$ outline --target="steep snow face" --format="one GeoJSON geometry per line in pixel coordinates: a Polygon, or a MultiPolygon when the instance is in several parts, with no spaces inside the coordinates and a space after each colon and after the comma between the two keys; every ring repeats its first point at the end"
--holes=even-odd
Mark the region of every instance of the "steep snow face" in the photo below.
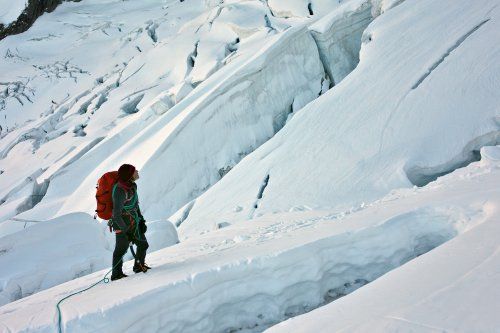
{"type": "MultiPolygon", "coordinates": [[[[371,318],[378,331],[384,331],[387,314],[436,327],[455,329],[459,327],[482,328],[489,332],[500,323],[497,314],[500,298],[490,287],[500,282],[497,235],[499,231],[500,173],[499,146],[481,150],[482,160],[444,177],[424,188],[394,190],[390,195],[357,210],[343,212],[325,211],[284,213],[255,219],[252,223],[240,224],[198,237],[148,255],[148,263],[154,267],[151,271],[108,284],[102,284],[66,300],[61,306],[64,330],[74,332],[98,331],[103,332],[225,332],[232,331],[261,332],[270,325],[334,300],[376,279],[351,295],[332,303],[332,313],[325,318],[339,315],[339,320],[327,327],[344,328],[356,323],[362,332],[371,318]],[[382,274],[416,257],[414,261],[379,278],[382,274]],[[477,305],[481,312],[471,312],[469,304],[477,305]],[[463,260],[451,260],[458,253],[463,260]],[[451,239],[444,247],[433,248],[451,239]],[[464,297],[466,303],[452,296],[464,297]]],[[[56,300],[97,282],[106,271],[100,271],[0,307],[0,319],[6,332],[32,331],[52,332],[57,328],[56,300]]],[[[290,332],[290,326],[307,332],[316,331],[322,321],[314,316],[312,322],[298,320],[296,326],[285,325],[284,332],[290,332]]],[[[405,331],[404,322],[395,327],[405,331]]],[[[124,271],[130,272],[130,261],[124,271]]]]}
{"type": "Polygon", "coordinates": [[[308,105],[288,123],[286,127],[271,140],[245,159],[217,184],[197,199],[187,219],[180,227],[181,233],[188,236],[215,229],[219,224],[247,220],[262,214],[284,211],[326,207],[344,209],[374,200],[394,188],[421,185],[439,175],[477,159],[475,153],[481,146],[497,143],[499,138],[499,109],[500,65],[497,60],[500,44],[491,42],[498,40],[500,13],[498,1],[484,0],[458,7],[447,1],[437,1],[405,2],[376,19],[365,32],[358,67],[339,85],[308,105]]]}
{"type": "Polygon", "coordinates": [[[257,55],[233,72],[222,71],[216,75],[210,83],[218,82],[216,87],[205,92],[201,98],[193,102],[168,124],[159,122],[149,129],[135,138],[131,146],[135,148],[134,154],[147,151],[149,157],[143,161],[142,172],[147,175],[166,175],[160,187],[154,185],[158,182],[154,177],[144,178],[141,183],[144,209],[148,216],[168,216],[185,203],[195,198],[218,180],[244,156],[258,147],[283,127],[297,100],[304,104],[314,99],[321,93],[324,71],[313,40],[305,28],[292,28],[273,40],[257,55]]]}
{"type": "MultiPolygon", "coordinates": [[[[315,99],[321,92],[324,72],[314,41],[305,27],[291,29],[271,40],[263,50],[243,63],[236,61],[219,72],[190,96],[125,143],[123,138],[106,140],[92,151],[89,158],[81,159],[68,168],[67,172],[54,179],[42,202],[34,209],[25,213],[23,218],[43,218],[52,214],[60,215],[76,211],[92,211],[95,204],[89,191],[103,172],[129,160],[145,175],[139,182],[141,194],[141,206],[148,217],[169,215],[221,178],[221,170],[231,168],[243,157],[271,137],[284,125],[296,98],[302,103],[315,99]],[[163,175],[160,187],[158,183],[158,175],[163,175]],[[91,164],[100,158],[99,167],[91,164]],[[121,147],[117,146],[117,142],[122,143],[121,147]]],[[[137,131],[137,125],[133,125],[135,129],[129,128],[125,131],[137,131]]]]}

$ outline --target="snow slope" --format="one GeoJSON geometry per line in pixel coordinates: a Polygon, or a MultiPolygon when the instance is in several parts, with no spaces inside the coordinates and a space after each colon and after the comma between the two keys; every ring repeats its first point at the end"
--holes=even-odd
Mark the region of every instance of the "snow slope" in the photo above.
{"type": "Polygon", "coordinates": [[[317,44],[326,71],[333,84],[337,84],[355,68],[359,61],[359,54],[362,34],[365,29],[372,20],[372,11],[377,7],[372,7],[372,2],[364,0],[347,2],[337,10],[333,11],[325,17],[310,27],[311,33],[317,44]]]}
{"type": "Polygon", "coordinates": [[[52,13],[43,15],[27,33],[5,38],[0,44],[0,54],[5,54],[0,65],[2,76],[0,88],[0,124],[2,128],[0,144],[0,191],[1,213],[3,220],[33,207],[41,200],[55,174],[73,163],[102,141],[118,125],[123,126],[141,116],[136,114],[142,103],[147,104],[151,98],[181,82],[190,68],[187,59],[193,51],[198,37],[193,32],[180,36],[175,34],[185,23],[196,18],[206,10],[203,1],[192,1],[191,6],[181,6],[175,1],[171,10],[169,4],[156,1],[126,2],[110,0],[106,1],[88,1],[76,3],[63,3],[52,13]],[[177,61],[164,61],[170,56],[177,61]]]}
{"type": "MultiPolygon", "coordinates": [[[[83,171],[81,166],[89,160],[84,158],[74,164],[68,173],[56,180],[44,199],[49,203],[54,192],[59,196],[62,188],[70,178],[74,186],[68,187],[72,193],[64,198],[64,204],[58,208],[57,215],[74,211],[91,210],[95,204],[88,191],[103,172],[129,160],[145,175],[139,183],[144,211],[147,217],[167,216],[186,203],[194,198],[220,178],[219,170],[230,167],[269,138],[284,125],[289,109],[297,95],[308,101],[314,99],[321,91],[324,72],[313,40],[306,29],[289,29],[279,36],[241,66],[228,66],[217,73],[188,98],[171,109],[168,113],[144,129],[113,153],[109,154],[111,141],[103,142],[98,149],[108,154],[95,170],[83,171]],[[156,175],[165,175],[160,186],[156,186],[159,180],[156,175]],[[87,179],[75,178],[75,174],[85,175],[87,179]],[[271,94],[266,91],[268,87],[274,87],[271,94]]],[[[42,204],[32,214],[44,208],[46,215],[51,213],[42,204]]]]}
{"type": "MultiPolygon", "coordinates": [[[[303,26],[308,20],[294,18],[291,22],[272,16],[266,4],[258,1],[237,1],[213,4],[199,1],[186,3],[149,1],[116,5],[113,0],[106,2],[64,3],[53,13],[43,16],[27,33],[7,38],[0,45],[0,51],[7,55],[3,67],[11,79],[6,82],[0,106],[4,115],[0,152],[2,221],[15,216],[33,221],[47,220],[67,213],[93,210],[92,192],[99,175],[127,160],[146,170],[144,180],[151,179],[168,164],[168,182],[159,187],[144,183],[144,213],[150,219],[165,218],[200,194],[217,181],[243,157],[268,139],[284,125],[289,113],[294,113],[329,87],[315,43],[303,26]],[[195,155],[185,147],[185,138],[192,138],[190,142],[198,149],[195,155]],[[223,128],[232,131],[232,135],[217,135],[223,128]],[[69,31],[56,35],[52,33],[68,27],[69,31]],[[198,125],[205,120],[211,120],[205,128],[198,125]],[[61,49],[66,42],[70,47],[61,49]],[[25,77],[24,81],[13,77],[25,77]]],[[[325,10],[340,6],[336,3],[325,10]]]]}
{"type": "MultiPolygon", "coordinates": [[[[400,305],[411,304],[419,310],[407,319],[439,326],[439,313],[451,313],[457,321],[452,328],[466,321],[471,325],[476,325],[470,316],[459,317],[464,311],[457,311],[449,305],[473,299],[476,290],[485,291],[487,287],[498,284],[500,277],[498,270],[498,243],[493,236],[498,232],[499,200],[500,146],[483,151],[482,161],[444,177],[422,189],[401,189],[370,205],[341,214],[333,212],[295,212],[257,219],[251,224],[241,224],[223,229],[156,252],[149,256],[149,262],[154,268],[149,272],[106,285],[102,284],[63,303],[63,319],[66,331],[77,332],[99,331],[114,332],[160,331],[165,332],[219,332],[243,329],[248,332],[259,332],[276,322],[307,311],[333,300],[377,278],[388,271],[420,255],[417,259],[371,284],[325,308],[350,302],[344,318],[336,327],[344,327],[351,323],[366,324],[358,319],[384,313],[400,305]],[[433,298],[441,301],[431,307],[424,306],[431,300],[427,296],[454,290],[461,289],[449,297],[433,298]],[[362,306],[354,301],[357,295],[365,295],[363,291],[376,297],[371,303],[362,298],[362,306]],[[464,260],[449,260],[462,252],[464,260]],[[382,302],[382,297],[394,299],[395,303],[382,302]],[[412,287],[426,289],[421,293],[414,293],[412,287]],[[443,309],[432,316],[428,315],[436,308],[443,309]],[[432,251],[427,252],[451,239],[449,243],[432,251]],[[421,321],[422,315],[435,321],[421,321]],[[419,266],[424,280],[419,281],[419,266]],[[479,288],[469,281],[481,282],[479,288]],[[436,264],[442,272],[436,275],[436,264]],[[380,309],[373,306],[382,303],[380,309]],[[352,318],[354,311],[358,317],[352,318]]],[[[0,308],[0,320],[4,332],[53,332],[56,324],[55,301],[98,280],[105,270],[69,282],[6,305],[0,308]]],[[[486,332],[499,322],[493,310],[488,310],[479,315],[484,325],[486,332]]],[[[477,303],[482,308],[499,309],[498,297],[494,293],[477,303]]],[[[382,320],[374,328],[405,329],[409,326],[382,326],[389,322],[382,320]]],[[[316,323],[302,322],[304,331],[316,328],[316,323]]],[[[336,325],[329,320],[322,325],[336,325]]]]}
{"type": "Polygon", "coordinates": [[[259,215],[292,210],[315,209],[345,209],[351,206],[373,201],[397,187],[422,186],[438,176],[477,159],[477,152],[481,146],[498,143],[499,139],[500,66],[498,61],[500,13],[497,0],[483,0],[471,2],[425,1],[406,1],[377,18],[364,33],[359,66],[338,85],[305,107],[273,138],[241,162],[224,178],[197,199],[180,229],[182,236],[187,237],[215,229],[220,224],[249,220],[259,215]]]}

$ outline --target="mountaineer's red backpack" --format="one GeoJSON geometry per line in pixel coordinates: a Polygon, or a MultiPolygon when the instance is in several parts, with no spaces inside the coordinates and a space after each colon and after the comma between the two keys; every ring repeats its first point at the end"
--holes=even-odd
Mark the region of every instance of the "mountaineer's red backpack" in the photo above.
{"type": "Polygon", "coordinates": [[[95,210],[97,215],[102,219],[106,220],[110,220],[112,217],[113,206],[112,195],[113,187],[118,181],[118,171],[112,171],[106,173],[99,178],[96,189],[97,189],[96,193],[97,209],[95,210]]]}

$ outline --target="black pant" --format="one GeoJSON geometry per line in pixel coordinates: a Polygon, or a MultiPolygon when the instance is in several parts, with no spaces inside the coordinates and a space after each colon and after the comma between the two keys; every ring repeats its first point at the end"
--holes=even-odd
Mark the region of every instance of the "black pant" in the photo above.
{"type": "MultiPolygon", "coordinates": [[[[118,233],[120,234],[116,234],[116,239],[115,248],[113,254],[113,269],[112,276],[116,276],[123,272],[122,267],[123,263],[122,258],[128,250],[129,242],[128,236],[122,233],[118,233]]],[[[149,246],[146,238],[144,234],[140,234],[138,239],[133,237],[133,243],[136,244],[137,248],[136,254],[137,258],[141,264],[144,264],[147,250],[149,246]]]]}

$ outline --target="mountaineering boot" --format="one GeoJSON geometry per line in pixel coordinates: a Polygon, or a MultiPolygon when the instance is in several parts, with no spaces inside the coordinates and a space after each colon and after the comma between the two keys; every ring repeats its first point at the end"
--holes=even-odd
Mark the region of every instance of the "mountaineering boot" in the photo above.
{"type": "Polygon", "coordinates": [[[112,281],[116,280],[127,277],[127,275],[122,272],[121,272],[119,273],[118,273],[115,275],[112,274],[111,278],[111,282],[112,281]]]}
{"type": "Polygon", "coordinates": [[[150,270],[150,267],[145,264],[142,264],[138,262],[136,262],[133,267],[133,269],[134,273],[138,273],[141,272],[146,273],[149,268],[150,270]]]}

